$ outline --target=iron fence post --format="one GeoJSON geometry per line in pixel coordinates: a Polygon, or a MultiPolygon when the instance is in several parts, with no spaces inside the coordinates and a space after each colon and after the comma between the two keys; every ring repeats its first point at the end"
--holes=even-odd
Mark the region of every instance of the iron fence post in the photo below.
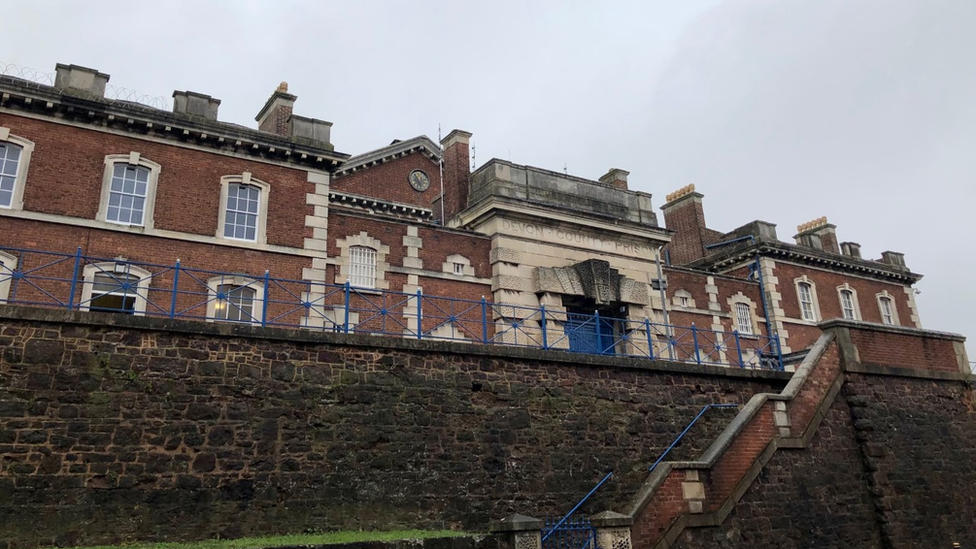
{"type": "Polygon", "coordinates": [[[266,270],[263,281],[264,285],[264,293],[262,301],[262,311],[261,324],[263,328],[267,325],[267,313],[270,290],[269,282],[270,278],[268,270],[266,270]]]}
{"type": "Polygon", "coordinates": [[[781,371],[785,369],[783,363],[782,352],[778,332],[774,334],[774,341],[776,348],[778,364],[778,369],[781,371]]]}
{"type": "Polygon", "coordinates": [[[548,350],[547,332],[546,319],[546,313],[544,305],[540,303],[540,310],[541,318],[540,322],[542,334],[542,344],[544,350],[548,350]]]}
{"type": "Polygon", "coordinates": [[[653,345],[651,333],[651,328],[649,318],[645,317],[644,323],[647,342],[648,348],[648,353],[649,359],[653,360],[654,358],[653,345]]]}
{"type": "Polygon", "coordinates": [[[743,357],[741,348],[740,343],[739,332],[735,329],[733,332],[735,339],[736,347],[738,355],[739,367],[744,368],[745,366],[743,361],[743,357]]]}
{"type": "Polygon", "coordinates": [[[700,349],[699,351],[698,340],[697,329],[694,322],[691,327],[693,338],[693,342],[695,349],[695,358],[697,364],[701,364],[700,349]]]}
{"type": "Polygon", "coordinates": [[[422,293],[419,288],[416,293],[417,305],[417,338],[418,340],[422,339],[422,293]]]}
{"type": "Polygon", "coordinates": [[[344,333],[347,334],[349,333],[350,305],[350,283],[348,278],[344,285],[344,321],[343,325],[344,333]]]}
{"type": "Polygon", "coordinates": [[[68,311],[72,310],[74,306],[75,293],[77,288],[78,273],[82,255],[82,248],[78,247],[76,250],[72,277],[70,287],[70,291],[68,305],[68,311]]]}
{"type": "Polygon", "coordinates": [[[482,321],[482,342],[486,344],[488,343],[487,316],[487,304],[486,300],[483,295],[481,299],[482,321]]]}
{"type": "Polygon", "coordinates": [[[174,278],[172,294],[171,299],[171,304],[170,317],[171,319],[175,318],[176,313],[177,301],[179,278],[181,263],[180,259],[177,259],[174,268],[174,278]]]}
{"type": "Polygon", "coordinates": [[[599,311],[595,309],[594,313],[595,329],[596,339],[596,343],[598,354],[604,354],[605,350],[602,345],[602,337],[599,311]]]}

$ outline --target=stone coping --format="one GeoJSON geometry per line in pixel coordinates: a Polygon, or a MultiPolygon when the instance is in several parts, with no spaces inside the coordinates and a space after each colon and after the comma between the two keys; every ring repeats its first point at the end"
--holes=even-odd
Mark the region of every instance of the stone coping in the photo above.
{"type": "Polygon", "coordinates": [[[834,328],[844,328],[865,331],[869,331],[934,339],[941,339],[962,342],[966,342],[966,337],[960,334],[955,333],[900,326],[896,326],[870,322],[845,320],[846,319],[833,319],[816,324],[823,331],[834,328]]]}
{"type": "Polygon", "coordinates": [[[298,328],[261,327],[243,324],[175,319],[84,311],[71,311],[12,305],[0,305],[0,321],[10,320],[40,323],[68,324],[167,332],[228,338],[244,338],[307,344],[318,344],[466,355],[555,363],[570,366],[606,367],[677,374],[786,381],[792,377],[794,373],[755,369],[745,369],[636,358],[594,355],[511,346],[428,340],[361,334],[342,334],[298,328]]]}

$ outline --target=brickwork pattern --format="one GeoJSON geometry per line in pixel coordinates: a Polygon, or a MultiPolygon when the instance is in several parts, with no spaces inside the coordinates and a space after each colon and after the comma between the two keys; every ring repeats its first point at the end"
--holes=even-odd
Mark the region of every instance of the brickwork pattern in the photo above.
{"type": "Polygon", "coordinates": [[[426,156],[419,151],[408,156],[399,158],[337,177],[332,181],[332,190],[351,193],[401,203],[414,205],[427,209],[433,209],[435,200],[440,196],[440,173],[437,161],[426,156]],[[414,170],[422,170],[427,174],[430,181],[429,188],[422,192],[417,191],[409,184],[408,175],[414,170]]]}
{"type": "Polygon", "coordinates": [[[746,401],[753,393],[779,390],[781,381],[595,366],[448,353],[435,345],[417,350],[233,337],[234,327],[175,323],[166,325],[202,333],[5,320],[0,335],[0,472],[0,538],[15,547],[59,543],[84,544],[131,539],[181,539],[301,531],[305,529],[454,526],[481,529],[492,519],[529,509],[538,514],[559,514],[586,492],[611,468],[616,478],[592,503],[592,512],[623,504],[650,464],[705,403],[746,401]]]}

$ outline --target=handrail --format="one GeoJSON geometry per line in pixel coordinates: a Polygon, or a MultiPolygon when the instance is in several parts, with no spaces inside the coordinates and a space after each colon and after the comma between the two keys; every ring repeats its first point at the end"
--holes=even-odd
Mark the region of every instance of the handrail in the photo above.
{"type": "Polygon", "coordinates": [[[678,444],[702,416],[711,408],[738,408],[738,404],[725,403],[727,404],[709,404],[703,407],[701,411],[696,416],[685,428],[678,436],[659,457],[649,469],[652,473],[655,469],[664,459],[678,444]]]}
{"type": "Polygon", "coordinates": [[[554,532],[580,508],[597,490],[613,476],[613,471],[611,471],[588,493],[559,521],[555,525],[548,529],[547,533],[542,538],[543,542],[549,538],[552,534],[554,532]]]}

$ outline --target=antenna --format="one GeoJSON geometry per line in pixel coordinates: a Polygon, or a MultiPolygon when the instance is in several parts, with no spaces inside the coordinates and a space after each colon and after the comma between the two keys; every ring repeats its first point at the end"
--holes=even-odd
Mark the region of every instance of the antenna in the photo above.
{"type": "Polygon", "coordinates": [[[568,164],[564,162],[564,174],[568,175],[568,164]]]}
{"type": "Polygon", "coordinates": [[[471,170],[474,171],[477,165],[476,162],[476,146],[472,144],[471,151],[471,170]]]}
{"type": "Polygon", "coordinates": [[[444,183],[443,175],[444,155],[444,151],[441,133],[441,124],[438,122],[438,141],[441,151],[439,162],[440,195],[441,223],[442,225],[446,225],[444,205],[445,200],[444,183]]]}

